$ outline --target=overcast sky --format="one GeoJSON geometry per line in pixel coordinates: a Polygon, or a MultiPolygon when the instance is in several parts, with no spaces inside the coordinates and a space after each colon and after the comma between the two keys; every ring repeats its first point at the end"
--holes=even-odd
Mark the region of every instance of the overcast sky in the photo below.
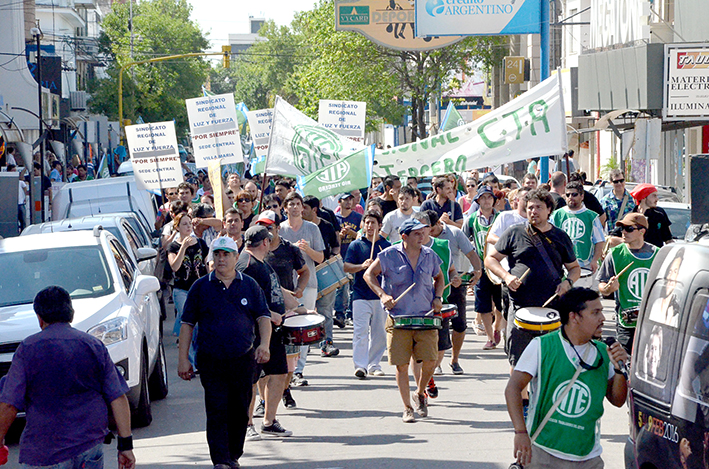
{"type": "Polygon", "coordinates": [[[260,17],[273,20],[280,25],[288,25],[292,20],[295,12],[312,9],[316,0],[269,0],[247,1],[241,0],[237,1],[229,0],[187,0],[193,5],[192,19],[198,23],[203,31],[207,33],[211,43],[211,49],[220,50],[222,45],[227,44],[228,34],[240,34],[249,33],[249,16],[260,17]]]}

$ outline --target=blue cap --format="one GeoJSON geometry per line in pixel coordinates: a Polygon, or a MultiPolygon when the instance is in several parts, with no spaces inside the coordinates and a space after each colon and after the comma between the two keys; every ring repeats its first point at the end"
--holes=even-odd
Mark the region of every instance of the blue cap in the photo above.
{"type": "Polygon", "coordinates": [[[483,194],[487,194],[491,195],[496,201],[496,198],[493,190],[490,186],[484,185],[478,189],[478,190],[473,200],[475,203],[483,194]]]}
{"type": "Polygon", "coordinates": [[[408,234],[412,231],[418,230],[427,227],[418,220],[413,218],[409,218],[400,226],[399,230],[399,234],[403,235],[408,234]]]}

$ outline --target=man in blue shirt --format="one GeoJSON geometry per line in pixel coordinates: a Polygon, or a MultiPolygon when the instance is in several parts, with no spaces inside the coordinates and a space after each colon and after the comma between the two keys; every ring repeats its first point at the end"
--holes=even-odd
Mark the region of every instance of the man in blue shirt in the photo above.
{"type": "Polygon", "coordinates": [[[399,231],[402,236],[402,243],[390,247],[381,252],[364,274],[364,279],[371,289],[379,298],[389,314],[386,323],[388,354],[390,364],[396,366],[396,380],[405,408],[402,420],[407,423],[415,421],[411,402],[412,398],[418,414],[422,417],[427,417],[427,401],[425,390],[433,374],[438,354],[438,333],[436,329],[422,330],[400,329],[394,327],[394,318],[405,316],[424,317],[431,309],[436,313],[441,311],[444,286],[444,277],[440,266],[441,260],[433,250],[423,245],[425,225],[416,219],[410,219],[403,223],[399,231]],[[412,358],[422,362],[422,371],[417,384],[417,390],[409,396],[409,362],[412,358]],[[381,286],[377,278],[381,273],[383,282],[381,286]],[[403,294],[408,288],[413,286],[411,290],[403,294]]]}
{"type": "Polygon", "coordinates": [[[108,432],[108,406],[110,405],[118,431],[118,469],[132,469],[135,465],[132,444],[129,403],[126,394],[129,390],[125,381],[118,373],[104,344],[98,339],[71,327],[74,313],[69,293],[61,287],[51,286],[39,292],[34,299],[34,308],[42,331],[25,339],[17,349],[0,395],[0,442],[4,438],[18,411],[25,411],[27,423],[21,439],[19,461],[23,467],[63,465],[68,468],[80,468],[103,457],[103,441],[108,432]]]}
{"type": "Polygon", "coordinates": [[[215,270],[197,280],[190,289],[185,304],[180,332],[178,374],[183,380],[190,380],[195,374],[188,357],[189,347],[195,325],[199,325],[198,343],[196,359],[205,396],[207,440],[214,469],[230,469],[239,467],[238,459],[242,456],[249,416],[249,406],[252,396],[252,386],[255,381],[256,362],[265,364],[270,358],[271,320],[267,302],[262,290],[253,278],[236,271],[238,250],[235,241],[228,237],[221,237],[214,240],[211,247],[215,270]],[[255,330],[257,324],[261,342],[254,352],[255,330]]]}

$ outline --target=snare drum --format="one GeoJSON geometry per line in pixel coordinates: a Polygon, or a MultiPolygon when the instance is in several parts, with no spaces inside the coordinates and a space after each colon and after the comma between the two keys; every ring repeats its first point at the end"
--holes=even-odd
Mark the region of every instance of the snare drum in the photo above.
{"type": "Polygon", "coordinates": [[[393,327],[396,329],[423,330],[438,329],[442,329],[442,320],[441,316],[436,315],[434,316],[403,316],[391,317],[394,323],[393,327]]]}
{"type": "MultiPolygon", "coordinates": [[[[500,285],[503,283],[503,279],[494,274],[491,270],[486,268],[485,272],[491,282],[495,285],[500,285]]],[[[500,263],[503,268],[507,271],[509,271],[509,262],[506,256],[500,263]]],[[[494,246],[493,244],[487,243],[485,252],[487,253],[487,246],[494,246]]]]}
{"type": "Polygon", "coordinates": [[[316,266],[316,273],[318,284],[318,292],[317,297],[318,299],[332,292],[349,281],[348,277],[344,271],[344,262],[339,254],[316,266]]]}
{"type": "Polygon", "coordinates": [[[454,318],[458,316],[457,305],[445,304],[442,308],[440,313],[436,314],[439,316],[444,320],[454,318]]]}
{"type": "Polygon", "coordinates": [[[282,328],[284,332],[284,343],[287,345],[308,345],[314,343],[318,343],[323,340],[325,336],[324,331],[324,324],[325,318],[318,314],[309,314],[307,315],[299,315],[286,318],[283,322],[282,328]]]}
{"type": "Polygon", "coordinates": [[[542,334],[558,329],[561,325],[559,313],[555,309],[536,307],[531,307],[527,308],[521,308],[515,311],[515,316],[514,323],[517,328],[542,334]]]}
{"type": "Polygon", "coordinates": [[[597,289],[597,283],[590,268],[582,268],[581,269],[580,277],[574,284],[575,287],[583,287],[588,288],[597,289]]]}

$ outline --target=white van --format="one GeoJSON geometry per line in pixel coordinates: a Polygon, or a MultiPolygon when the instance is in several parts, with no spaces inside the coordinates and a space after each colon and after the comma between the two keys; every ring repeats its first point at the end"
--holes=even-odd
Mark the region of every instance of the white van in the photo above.
{"type": "Polygon", "coordinates": [[[157,207],[153,194],[138,187],[134,176],[124,176],[119,177],[67,183],[54,196],[52,204],[52,220],[56,221],[68,218],[74,218],[121,212],[131,212],[136,214],[148,233],[153,232],[157,211],[157,207]]]}

